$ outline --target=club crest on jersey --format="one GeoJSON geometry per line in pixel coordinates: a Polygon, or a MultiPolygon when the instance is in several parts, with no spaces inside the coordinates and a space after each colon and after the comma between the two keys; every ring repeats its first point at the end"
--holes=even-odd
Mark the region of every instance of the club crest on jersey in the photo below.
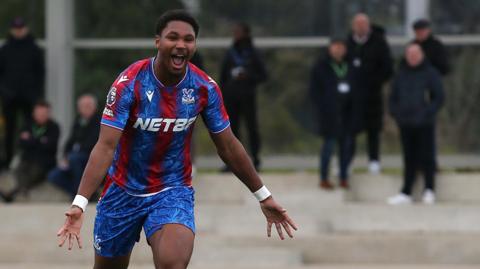
{"type": "Polygon", "coordinates": [[[111,106],[115,103],[117,94],[116,91],[118,90],[114,87],[112,87],[109,91],[107,96],[107,100],[106,102],[107,106],[111,106]]]}
{"type": "Polygon", "coordinates": [[[193,104],[195,101],[195,97],[192,96],[194,89],[189,89],[186,88],[182,89],[183,96],[182,97],[182,103],[185,104],[193,104]]]}

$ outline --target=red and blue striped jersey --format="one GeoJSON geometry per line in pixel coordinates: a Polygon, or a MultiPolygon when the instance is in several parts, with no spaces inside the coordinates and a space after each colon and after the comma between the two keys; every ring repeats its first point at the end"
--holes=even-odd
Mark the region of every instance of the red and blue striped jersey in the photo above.
{"type": "Polygon", "coordinates": [[[207,75],[193,64],[189,64],[184,78],[176,86],[166,87],[156,78],[153,69],[154,58],[139,60],[130,66],[117,77],[109,91],[101,123],[108,126],[122,130],[122,134],[115,152],[113,161],[107,173],[107,180],[111,180],[133,195],[143,195],[158,192],[166,188],[181,186],[191,186],[192,170],[190,152],[193,127],[198,115],[201,115],[209,131],[215,133],[221,132],[230,126],[229,120],[218,85],[207,75]]]}

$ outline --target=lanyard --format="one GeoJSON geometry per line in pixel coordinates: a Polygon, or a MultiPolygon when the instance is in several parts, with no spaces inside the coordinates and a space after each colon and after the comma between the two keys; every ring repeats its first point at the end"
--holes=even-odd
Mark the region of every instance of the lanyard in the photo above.
{"type": "Polygon", "coordinates": [[[345,63],[338,64],[334,62],[331,62],[331,66],[337,77],[337,78],[344,79],[348,71],[348,65],[345,63]]]}
{"type": "Polygon", "coordinates": [[[32,129],[32,133],[33,137],[37,138],[43,135],[46,131],[46,127],[37,126],[33,126],[32,129]]]}

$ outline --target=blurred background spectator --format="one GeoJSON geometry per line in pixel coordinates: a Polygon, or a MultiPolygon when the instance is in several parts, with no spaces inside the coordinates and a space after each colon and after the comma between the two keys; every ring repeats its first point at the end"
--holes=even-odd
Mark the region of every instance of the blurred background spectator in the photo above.
{"type": "Polygon", "coordinates": [[[97,101],[95,97],[89,94],[86,94],[79,97],[77,104],[77,115],[74,121],[67,141],[65,145],[63,156],[59,163],[57,168],[53,169],[48,175],[48,180],[61,189],[74,197],[77,192],[81,177],[89,157],[90,153],[97,141],[100,127],[100,114],[97,110],[97,101]]]}
{"type": "Polygon", "coordinates": [[[328,55],[317,60],[311,71],[310,86],[310,95],[317,112],[317,120],[319,124],[319,133],[324,140],[320,156],[320,187],[328,190],[334,188],[329,179],[329,168],[330,160],[335,148],[335,144],[338,144],[338,157],[340,186],[344,188],[348,188],[348,179],[349,167],[352,161],[355,149],[355,140],[356,134],[362,130],[364,117],[364,94],[358,80],[357,72],[346,59],[346,45],[344,41],[339,39],[333,39],[328,48],[328,55]]]}
{"type": "Polygon", "coordinates": [[[434,161],[435,125],[436,116],[443,103],[444,97],[443,88],[440,74],[425,58],[421,47],[417,44],[411,44],[406,48],[405,55],[406,61],[400,68],[393,82],[390,100],[390,111],[397,123],[400,130],[404,164],[404,180],[403,187],[400,194],[393,196],[388,199],[388,203],[393,205],[404,204],[408,204],[412,202],[411,193],[417,172],[422,172],[425,178],[425,187],[423,195],[423,202],[427,204],[433,204],[435,201],[435,165],[434,161]]]}
{"type": "Polygon", "coordinates": [[[3,114],[5,121],[5,136],[4,143],[5,153],[4,158],[0,164],[2,168],[7,168],[13,158],[16,133],[16,128],[19,114],[24,122],[30,119],[33,106],[37,100],[43,98],[44,94],[43,90],[45,69],[42,51],[37,45],[33,36],[30,32],[25,20],[21,16],[12,20],[9,33],[5,43],[0,49],[0,94],[3,114]]]}
{"type": "Polygon", "coordinates": [[[246,126],[249,139],[250,153],[255,167],[258,171],[260,167],[260,158],[259,154],[261,145],[260,137],[258,127],[256,88],[258,84],[266,80],[267,76],[265,66],[253,44],[249,26],[244,23],[236,23],[233,28],[233,43],[226,53],[222,64],[220,76],[220,86],[222,90],[226,108],[230,117],[231,127],[233,132],[237,138],[241,139],[240,128],[240,124],[243,119],[246,126]]]}
{"type": "Polygon", "coordinates": [[[381,169],[380,162],[380,136],[383,124],[383,101],[382,92],[383,84],[393,75],[393,66],[391,52],[386,40],[384,30],[378,26],[372,26],[369,18],[366,14],[360,13],[355,15],[352,21],[352,31],[348,38],[348,56],[354,68],[358,69],[361,74],[362,82],[365,86],[367,98],[366,111],[366,126],[367,142],[369,162],[369,171],[374,174],[379,173],[381,169]]]}
{"type": "Polygon", "coordinates": [[[430,21],[423,19],[418,19],[412,26],[415,34],[415,38],[412,42],[420,45],[426,58],[439,73],[443,76],[447,75],[450,70],[447,52],[443,44],[440,40],[436,38],[432,32],[431,27],[430,21]]]}
{"type": "Polygon", "coordinates": [[[50,105],[43,101],[39,101],[33,108],[32,120],[26,123],[21,130],[19,139],[20,161],[13,174],[16,180],[16,186],[11,192],[7,193],[1,194],[2,198],[7,202],[12,202],[19,193],[28,194],[28,191],[38,184],[44,181],[49,170],[55,166],[58,141],[60,133],[59,125],[50,118],[50,105]]]}

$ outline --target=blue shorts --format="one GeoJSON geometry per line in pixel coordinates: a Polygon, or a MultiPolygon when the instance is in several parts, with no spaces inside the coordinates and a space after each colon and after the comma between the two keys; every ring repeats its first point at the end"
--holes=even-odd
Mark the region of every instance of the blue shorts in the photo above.
{"type": "Polygon", "coordinates": [[[164,224],[181,224],[192,230],[195,234],[194,209],[194,190],[190,187],[175,187],[151,196],[145,197],[132,196],[113,182],[97,205],[97,214],[95,219],[94,232],[94,247],[98,255],[106,257],[113,257],[124,256],[131,252],[135,243],[139,241],[141,229],[143,228],[147,239],[151,237],[154,233],[162,228],[164,224]]]}

